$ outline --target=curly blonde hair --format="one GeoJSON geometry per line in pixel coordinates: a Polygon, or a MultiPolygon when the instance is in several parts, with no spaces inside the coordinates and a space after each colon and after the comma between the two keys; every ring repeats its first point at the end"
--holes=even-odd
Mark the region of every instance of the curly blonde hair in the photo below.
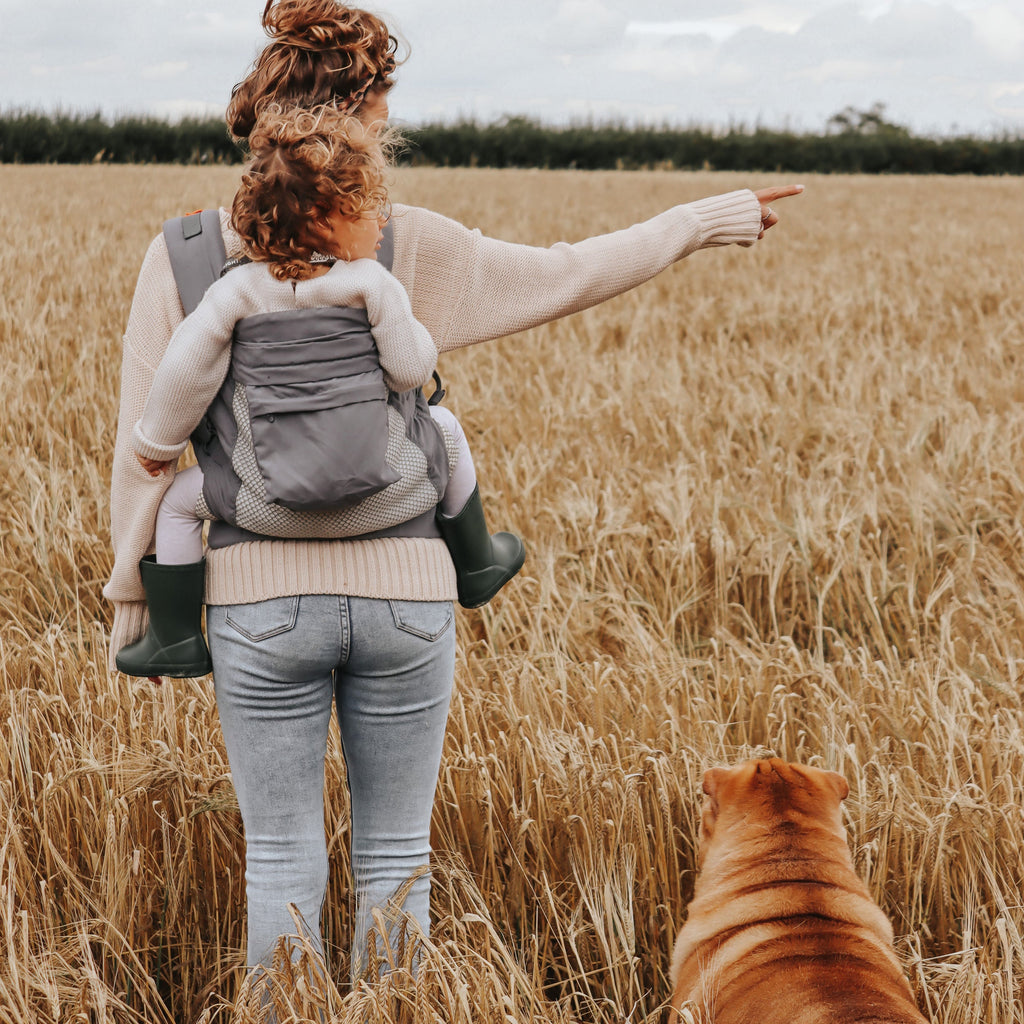
{"type": "Polygon", "coordinates": [[[264,109],[270,105],[312,107],[331,104],[348,113],[354,113],[365,95],[390,89],[397,64],[398,42],[381,19],[369,12],[332,0],[268,0],[262,18],[263,28],[272,40],[257,57],[249,75],[234,87],[226,115],[227,126],[237,140],[249,139],[264,109]]]}
{"type": "Polygon", "coordinates": [[[270,264],[271,272],[280,280],[309,278],[313,270],[310,260],[317,247],[318,223],[336,211],[347,217],[378,216],[388,203],[386,173],[396,138],[391,131],[375,132],[356,119],[326,104],[309,110],[271,105],[265,109],[250,134],[252,159],[233,201],[231,219],[249,258],[270,264]]]}

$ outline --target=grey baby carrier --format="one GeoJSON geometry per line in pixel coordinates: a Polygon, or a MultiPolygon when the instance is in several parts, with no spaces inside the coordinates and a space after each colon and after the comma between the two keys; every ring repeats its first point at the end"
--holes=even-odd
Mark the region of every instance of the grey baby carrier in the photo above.
{"type": "MultiPolygon", "coordinates": [[[[325,307],[253,315],[236,324],[228,377],[190,440],[205,477],[201,512],[212,521],[209,542],[213,548],[260,535],[281,538],[333,538],[388,534],[437,536],[432,516],[449,478],[451,440],[434,422],[421,389],[394,393],[387,389],[365,309],[325,307]]],[[[163,230],[184,313],[194,310],[208,286],[240,261],[226,261],[218,211],[210,210],[167,221],[163,230]]],[[[388,224],[378,260],[390,271],[393,256],[393,237],[388,224]]],[[[438,386],[431,401],[444,395],[438,386]]]]}

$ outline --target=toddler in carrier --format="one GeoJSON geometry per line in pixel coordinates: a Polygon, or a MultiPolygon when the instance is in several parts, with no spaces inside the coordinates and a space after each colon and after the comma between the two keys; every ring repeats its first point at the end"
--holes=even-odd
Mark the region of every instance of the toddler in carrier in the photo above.
{"type": "Polygon", "coordinates": [[[232,222],[247,255],[210,286],[199,305],[178,326],[159,365],[132,443],[144,471],[156,477],[175,462],[191,438],[200,464],[177,473],[157,512],[154,553],[139,564],[151,622],[144,636],[116,654],[117,668],[136,676],[197,676],[210,671],[211,663],[200,625],[204,577],[202,520],[220,519],[245,532],[245,539],[356,537],[396,530],[430,513],[452,556],[460,604],[474,608],[488,602],[523,566],[523,542],[511,533],[488,533],[465,432],[450,411],[427,403],[421,390],[434,373],[437,354],[432,338],[413,315],[405,288],[376,261],[388,216],[385,176],[392,138],[329,106],[309,110],[269,107],[249,138],[253,159],[232,204],[232,222]]]}

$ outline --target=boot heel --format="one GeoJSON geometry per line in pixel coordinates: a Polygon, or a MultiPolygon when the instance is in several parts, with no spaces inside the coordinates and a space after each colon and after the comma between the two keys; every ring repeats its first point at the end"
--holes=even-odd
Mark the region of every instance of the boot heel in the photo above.
{"type": "Polygon", "coordinates": [[[475,488],[462,510],[454,516],[447,516],[439,511],[436,517],[439,529],[449,549],[456,571],[459,602],[465,608],[476,608],[488,603],[506,583],[518,573],[525,561],[525,548],[520,538],[509,532],[489,533],[478,488],[475,488]]]}

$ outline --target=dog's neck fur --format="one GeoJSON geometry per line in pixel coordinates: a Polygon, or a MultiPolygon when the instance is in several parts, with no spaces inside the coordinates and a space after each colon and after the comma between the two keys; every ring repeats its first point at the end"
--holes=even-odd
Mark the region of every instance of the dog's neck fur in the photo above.
{"type": "Polygon", "coordinates": [[[704,888],[714,888],[720,893],[723,885],[730,889],[729,876],[741,868],[749,886],[750,864],[756,864],[765,884],[804,880],[814,882],[827,879],[838,870],[854,872],[854,866],[845,835],[823,826],[805,826],[786,821],[769,823],[749,822],[741,832],[735,829],[718,843],[713,839],[700,856],[700,874],[695,893],[697,899],[704,888]]]}

